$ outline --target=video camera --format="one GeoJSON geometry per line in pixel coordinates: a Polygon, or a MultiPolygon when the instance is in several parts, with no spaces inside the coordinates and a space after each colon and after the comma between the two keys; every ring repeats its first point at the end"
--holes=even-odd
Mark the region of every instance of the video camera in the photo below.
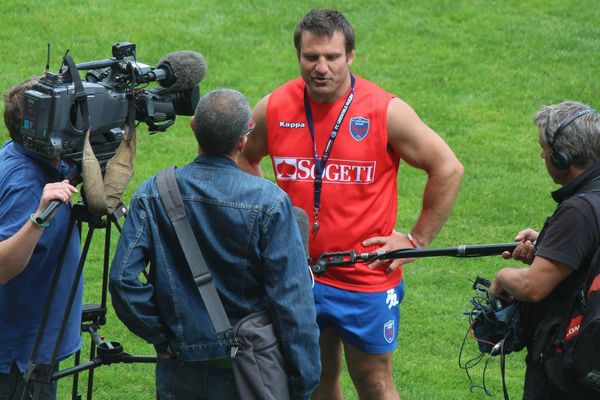
{"type": "Polygon", "coordinates": [[[68,54],[63,58],[63,64],[58,74],[47,72],[25,95],[23,124],[21,130],[24,146],[48,158],[61,158],[77,162],[81,159],[86,130],[90,130],[90,142],[100,163],[105,164],[114,154],[121,141],[126,123],[136,120],[147,124],[151,133],[167,130],[175,121],[176,115],[193,115],[199,96],[199,83],[204,77],[206,66],[201,55],[191,51],[182,51],[171,53],[161,59],[155,68],[136,61],[136,45],[129,42],[118,42],[111,47],[113,58],[76,64],[68,54]],[[150,90],[143,89],[147,84],[156,80],[160,86],[150,90]],[[84,80],[80,78],[78,70],[87,70],[84,80]]]}

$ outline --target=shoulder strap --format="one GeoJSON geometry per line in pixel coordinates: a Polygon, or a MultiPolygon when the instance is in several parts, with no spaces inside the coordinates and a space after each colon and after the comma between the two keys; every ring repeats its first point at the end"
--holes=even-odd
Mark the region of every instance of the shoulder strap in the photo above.
{"type": "Polygon", "coordinates": [[[180,191],[175,176],[175,167],[169,167],[158,174],[156,180],[160,196],[172,223],[190,269],[195,283],[202,298],[216,333],[220,334],[232,328],[209,271],[186,215],[180,191]]]}
{"type": "MultiPolygon", "coordinates": [[[[592,206],[596,221],[596,226],[600,235],[600,195],[594,196],[586,196],[585,194],[593,192],[600,192],[600,186],[595,187],[590,184],[590,187],[586,187],[587,191],[584,193],[582,193],[578,196],[592,206]]],[[[587,291],[592,283],[593,282],[597,282],[597,277],[600,276],[600,248],[598,248],[592,258],[587,276],[586,289],[587,291]]],[[[598,182],[600,183],[600,179],[598,182]]]]}
{"type": "Polygon", "coordinates": [[[592,180],[583,186],[581,190],[580,189],[578,194],[583,194],[587,192],[596,192],[600,191],[600,177],[597,177],[592,180]]]}

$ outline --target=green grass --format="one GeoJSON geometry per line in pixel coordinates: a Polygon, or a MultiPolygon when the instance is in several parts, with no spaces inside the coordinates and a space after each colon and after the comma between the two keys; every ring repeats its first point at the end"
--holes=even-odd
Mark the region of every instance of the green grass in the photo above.
{"type": "MultiPolygon", "coordinates": [[[[538,228],[555,206],[547,193],[555,188],[542,166],[532,116],[541,105],[574,99],[600,108],[599,72],[600,58],[600,9],[595,1],[464,1],[289,1],[217,1],[187,2],[170,0],[137,2],[103,1],[4,1],[0,18],[1,92],[25,78],[43,73],[47,42],[52,44],[51,69],[55,71],[66,48],[78,63],[109,57],[112,43],[126,40],[137,43],[137,60],[155,65],[163,54],[189,48],[204,54],[209,71],[201,86],[202,93],[222,86],[241,90],[254,105],[262,96],[299,73],[291,36],[296,23],[311,7],[336,7],[343,11],[357,30],[357,48],[353,70],[409,102],[426,122],[450,144],[465,167],[465,175],[455,210],[431,247],[511,241],[518,229],[530,226],[538,228]]],[[[498,268],[509,264],[497,256],[475,259],[431,258],[418,260],[405,268],[406,295],[403,304],[399,346],[394,358],[395,381],[404,400],[476,400],[488,398],[481,390],[469,391],[467,376],[457,367],[457,355],[467,327],[466,311],[471,293],[469,280],[480,274],[491,279],[498,268]]],[[[126,203],[141,181],[170,164],[183,165],[196,156],[195,142],[186,117],[166,132],[151,136],[140,126],[136,173],[124,196],[126,203]]],[[[154,399],[153,365],[117,364],[95,369],[94,399],[154,399]]],[[[399,178],[398,230],[409,230],[418,212],[425,174],[403,166],[399,178]]],[[[98,302],[101,282],[102,231],[98,231],[86,267],[86,302],[98,302]]],[[[107,324],[101,331],[110,340],[122,342],[130,354],[153,354],[150,347],[129,333],[110,310],[107,324]]],[[[507,370],[509,392],[514,399],[522,397],[523,354],[509,355],[507,370]]],[[[488,383],[496,398],[502,398],[497,359],[488,372],[488,383]]],[[[357,399],[348,376],[344,375],[344,390],[348,399],[357,399]]],[[[69,398],[69,378],[60,381],[61,398],[69,398]]],[[[272,178],[270,163],[263,159],[263,170],[272,178]]],[[[477,370],[473,379],[480,380],[481,369],[477,370]]]]}

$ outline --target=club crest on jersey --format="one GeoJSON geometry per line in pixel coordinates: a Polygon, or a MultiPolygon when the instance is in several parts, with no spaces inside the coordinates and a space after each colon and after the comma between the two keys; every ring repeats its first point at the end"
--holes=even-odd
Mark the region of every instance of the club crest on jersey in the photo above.
{"type": "Polygon", "coordinates": [[[395,321],[393,320],[388,320],[384,325],[384,336],[385,340],[389,343],[392,343],[394,339],[395,335],[395,321]]]}
{"type": "Polygon", "coordinates": [[[366,118],[358,116],[360,117],[351,117],[350,122],[349,128],[352,136],[356,141],[360,141],[367,135],[369,130],[370,120],[366,118]]]}

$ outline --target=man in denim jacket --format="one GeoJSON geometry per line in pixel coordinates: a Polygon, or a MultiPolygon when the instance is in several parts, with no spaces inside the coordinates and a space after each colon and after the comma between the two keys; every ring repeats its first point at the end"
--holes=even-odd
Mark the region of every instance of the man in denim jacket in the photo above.
{"type": "MultiPolygon", "coordinates": [[[[237,165],[238,157],[254,124],[247,99],[239,92],[223,89],[211,92],[201,98],[191,122],[201,153],[192,163],[176,170],[176,176],[189,221],[232,325],[249,314],[266,309],[272,319],[286,363],[291,399],[308,399],[318,383],[321,369],[315,311],[305,253],[291,203],[287,195],[271,182],[245,173],[237,165]]],[[[152,177],[144,182],[132,198],[129,213],[123,228],[110,273],[110,291],[115,312],[131,331],[155,346],[158,356],[156,375],[158,399],[238,399],[229,362],[229,341],[216,337],[211,321],[194,282],[179,243],[158,193],[156,179],[152,177]],[[149,263],[149,282],[141,282],[139,277],[149,263]]]]}

